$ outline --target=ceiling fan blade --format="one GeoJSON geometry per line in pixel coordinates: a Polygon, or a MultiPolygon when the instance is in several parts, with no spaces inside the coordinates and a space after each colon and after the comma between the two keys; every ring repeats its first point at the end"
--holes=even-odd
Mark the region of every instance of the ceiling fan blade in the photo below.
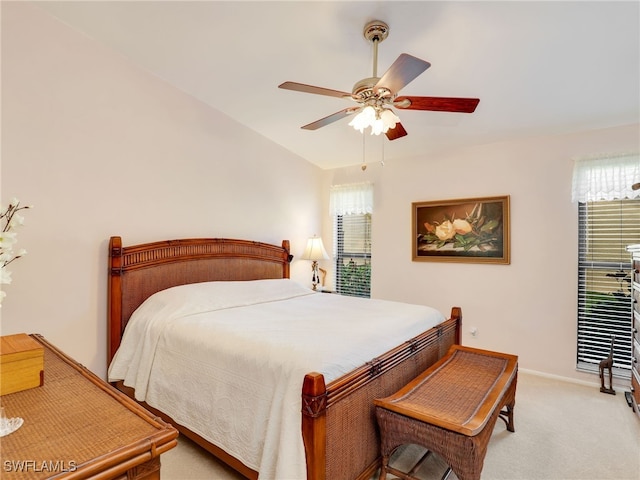
{"type": "Polygon", "coordinates": [[[325,126],[346,117],[359,110],[360,110],[360,107],[349,107],[333,114],[311,123],[301,127],[302,129],[311,130],[315,130],[325,126]]]}
{"type": "Polygon", "coordinates": [[[383,75],[374,87],[374,91],[377,92],[382,88],[389,90],[392,94],[396,94],[405,86],[430,67],[430,63],[405,53],[402,53],[383,75]]]}
{"type": "Polygon", "coordinates": [[[407,133],[401,123],[396,123],[396,125],[394,128],[387,130],[386,134],[385,134],[389,140],[394,140],[402,137],[407,135],[407,133]]]}
{"type": "Polygon", "coordinates": [[[394,102],[394,106],[401,109],[412,110],[444,111],[448,112],[473,113],[475,110],[480,100],[473,98],[460,98],[438,97],[397,97],[394,102]]]}
{"type": "Polygon", "coordinates": [[[288,81],[281,84],[278,88],[302,92],[342,98],[352,98],[350,93],[314,86],[293,82],[288,82],[288,81]]]}

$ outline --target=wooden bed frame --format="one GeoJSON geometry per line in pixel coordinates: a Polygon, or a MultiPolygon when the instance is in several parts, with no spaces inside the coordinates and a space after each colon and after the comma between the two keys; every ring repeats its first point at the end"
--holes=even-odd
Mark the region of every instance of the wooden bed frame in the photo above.
{"type": "MultiPolygon", "coordinates": [[[[308,480],[368,479],[380,465],[380,446],[373,399],[391,395],[447,353],[451,345],[460,343],[462,314],[460,307],[453,307],[449,319],[326,385],[322,373],[311,372],[305,375],[302,392],[301,426],[306,455],[308,480]]],[[[147,298],[158,291],[178,285],[208,281],[223,281],[289,278],[291,259],[289,241],[285,240],[278,246],[253,241],[217,238],[170,240],[124,247],[120,237],[113,236],[109,243],[108,320],[108,364],[118,349],[126,325],[134,310],[147,298]]],[[[258,473],[205,439],[178,424],[165,414],[143,404],[149,410],[174,425],[183,434],[249,479],[257,479],[258,473]]],[[[133,397],[133,390],[117,382],[116,387],[133,397]]]]}

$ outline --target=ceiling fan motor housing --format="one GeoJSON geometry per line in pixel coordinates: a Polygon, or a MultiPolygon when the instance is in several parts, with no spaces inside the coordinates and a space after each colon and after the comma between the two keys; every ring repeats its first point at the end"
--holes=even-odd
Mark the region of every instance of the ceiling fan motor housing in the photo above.
{"type": "Polygon", "coordinates": [[[352,93],[353,98],[358,101],[365,101],[374,95],[373,89],[379,80],[379,77],[369,77],[359,81],[353,86],[352,93]]]}

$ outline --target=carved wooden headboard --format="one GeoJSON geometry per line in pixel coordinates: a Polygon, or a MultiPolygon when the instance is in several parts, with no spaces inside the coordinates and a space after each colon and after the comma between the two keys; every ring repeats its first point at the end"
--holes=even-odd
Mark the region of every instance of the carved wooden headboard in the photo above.
{"type": "Polygon", "coordinates": [[[229,281],[286,278],[290,278],[290,246],[288,240],[284,240],[281,246],[246,240],[211,238],[169,240],[123,247],[121,237],[112,236],[109,243],[108,296],[108,363],[110,363],[118,348],[126,325],[133,312],[152,294],[173,286],[210,281],[229,281]]]}

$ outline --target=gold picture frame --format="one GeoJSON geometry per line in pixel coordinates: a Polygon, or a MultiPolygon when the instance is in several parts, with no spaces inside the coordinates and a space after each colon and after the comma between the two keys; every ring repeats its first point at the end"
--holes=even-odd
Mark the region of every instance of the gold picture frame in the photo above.
{"type": "Polygon", "coordinates": [[[419,202],[412,202],[412,261],[419,261],[510,264],[510,195],[502,196],[419,202]]]}

